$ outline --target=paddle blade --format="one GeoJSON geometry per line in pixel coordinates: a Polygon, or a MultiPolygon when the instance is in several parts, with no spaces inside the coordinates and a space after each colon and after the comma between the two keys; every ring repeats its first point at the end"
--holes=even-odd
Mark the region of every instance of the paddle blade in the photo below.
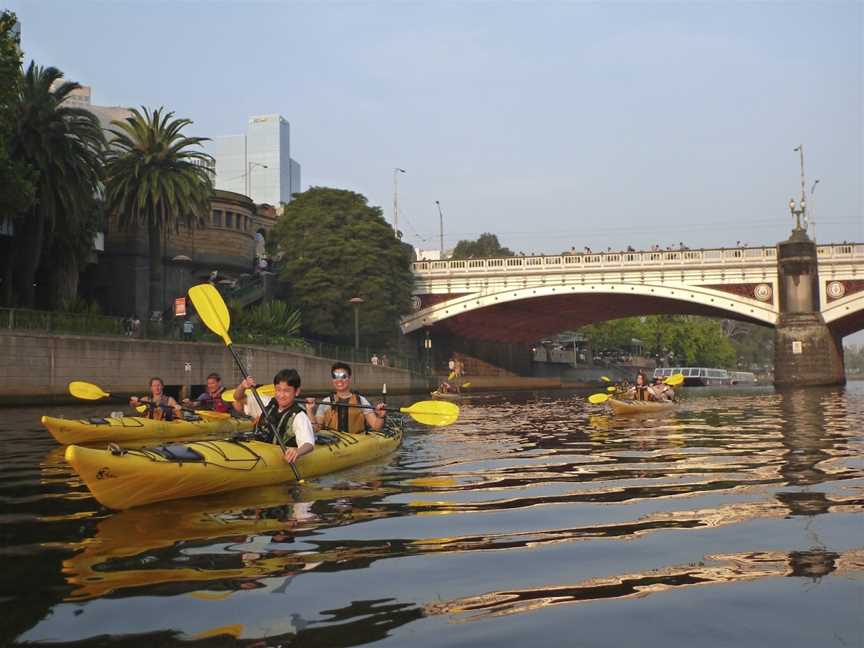
{"type": "Polygon", "coordinates": [[[458,419],[459,413],[459,407],[453,403],[445,401],[420,401],[408,407],[399,408],[400,412],[408,414],[415,420],[423,424],[433,426],[444,426],[452,424],[458,419]]]}
{"type": "Polygon", "coordinates": [[[230,325],[230,316],[226,304],[216,288],[210,284],[200,284],[190,288],[188,294],[200,318],[211,331],[222,338],[227,346],[232,344],[228,333],[230,325]]]}
{"type": "Polygon", "coordinates": [[[461,385],[462,388],[466,388],[470,387],[472,383],[470,382],[466,382],[461,385]]]}
{"type": "Polygon", "coordinates": [[[68,390],[71,395],[77,398],[87,400],[99,400],[99,399],[108,397],[111,395],[105,392],[98,386],[94,384],[81,381],[71,381],[68,386],[68,390]]]}
{"type": "Polygon", "coordinates": [[[598,394],[593,394],[589,396],[587,400],[593,404],[601,404],[607,401],[610,397],[609,395],[602,393],[596,393],[598,394]]]}
{"type": "Polygon", "coordinates": [[[611,382],[611,379],[607,376],[601,376],[600,379],[604,382],[611,382]]]}
{"type": "Polygon", "coordinates": [[[664,382],[670,386],[675,386],[683,384],[684,380],[683,374],[679,373],[668,377],[664,382]]]}
{"type": "MultiPolygon", "coordinates": [[[[256,387],[257,391],[260,396],[273,397],[275,394],[275,386],[272,384],[265,384],[265,385],[256,387]]],[[[222,395],[222,400],[226,402],[234,402],[234,390],[225,390],[222,395]]],[[[245,394],[247,398],[253,397],[251,390],[246,390],[245,394]]]]}
{"type": "Polygon", "coordinates": [[[617,387],[613,386],[608,386],[607,388],[607,392],[612,393],[616,392],[617,391],[617,387]]]}

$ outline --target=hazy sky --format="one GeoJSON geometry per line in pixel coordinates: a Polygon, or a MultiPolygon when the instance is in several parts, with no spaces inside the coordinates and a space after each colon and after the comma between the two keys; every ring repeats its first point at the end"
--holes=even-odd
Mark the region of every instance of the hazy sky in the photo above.
{"type": "Polygon", "coordinates": [[[804,143],[808,191],[815,178],[820,180],[812,201],[819,242],[864,241],[862,99],[864,12],[860,2],[339,2],[63,2],[15,0],[7,4],[20,18],[25,61],[57,66],[71,79],[92,86],[94,104],[165,106],[195,121],[191,134],[213,136],[241,133],[249,115],[279,112],[291,122],[292,154],[303,166],[303,187],[323,185],[360,191],[392,220],[393,167],[407,169],[399,183],[400,221],[407,241],[424,248],[438,247],[437,199],[444,210],[445,247],[489,230],[515,251],[556,253],[573,246],[600,249],[684,242],[691,247],[773,244],[787,236],[792,224],[786,202],[800,191],[798,144],[804,143]]]}

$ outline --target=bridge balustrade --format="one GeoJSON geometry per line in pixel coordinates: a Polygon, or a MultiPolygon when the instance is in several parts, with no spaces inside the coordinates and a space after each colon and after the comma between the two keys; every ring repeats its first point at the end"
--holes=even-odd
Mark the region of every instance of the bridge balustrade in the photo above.
{"type": "MultiPolygon", "coordinates": [[[[484,259],[421,261],[412,263],[415,274],[455,274],[496,273],[500,272],[513,273],[560,270],[601,269],[641,266],[654,267],[700,265],[737,265],[763,262],[774,264],[776,260],[776,247],[652,251],[636,252],[614,252],[547,256],[515,257],[484,259]]],[[[864,255],[864,245],[836,245],[819,247],[819,255],[836,257],[864,255]]]]}

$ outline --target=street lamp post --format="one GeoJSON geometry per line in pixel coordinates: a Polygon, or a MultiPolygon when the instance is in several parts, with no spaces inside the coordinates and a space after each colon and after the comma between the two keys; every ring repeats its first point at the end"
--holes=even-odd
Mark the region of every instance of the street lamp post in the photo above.
{"type": "Polygon", "coordinates": [[[424,346],[426,358],[426,373],[431,376],[432,372],[431,367],[431,362],[432,342],[428,328],[425,333],[426,336],[424,342],[424,346]]]}
{"type": "Polygon", "coordinates": [[[365,301],[359,297],[354,297],[349,300],[349,303],[353,306],[354,310],[355,351],[359,352],[359,306],[365,301]]]}
{"type": "Polygon", "coordinates": [[[399,239],[398,220],[398,174],[407,172],[401,168],[393,168],[393,174],[394,190],[393,205],[394,219],[393,224],[395,237],[399,239]]]}
{"type": "Polygon", "coordinates": [[[794,198],[790,198],[789,207],[792,214],[796,220],[796,226],[792,233],[800,232],[806,237],[806,204],[803,145],[800,145],[793,150],[800,153],[801,196],[800,201],[797,206],[794,198]],[[802,227],[802,220],[803,218],[804,227],[802,227]]]}
{"type": "Polygon", "coordinates": [[[250,160],[247,164],[247,178],[248,194],[249,198],[253,200],[253,204],[255,202],[252,196],[252,179],[251,172],[254,167],[258,167],[266,169],[269,169],[269,166],[265,164],[259,163],[250,160]]]}
{"type": "Polygon", "coordinates": [[[440,259],[443,260],[444,258],[444,253],[443,230],[443,214],[440,206],[440,202],[436,200],[435,202],[438,210],[439,216],[439,223],[440,245],[440,259]]]}

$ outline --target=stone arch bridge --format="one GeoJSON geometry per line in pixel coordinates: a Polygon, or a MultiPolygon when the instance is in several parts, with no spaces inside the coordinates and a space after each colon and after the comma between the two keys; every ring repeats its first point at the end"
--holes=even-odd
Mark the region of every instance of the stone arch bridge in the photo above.
{"type": "MultiPolygon", "coordinates": [[[[620,317],[657,314],[695,314],[735,319],[776,327],[781,315],[780,293],[782,277],[778,267],[778,246],[772,247],[631,252],[415,262],[414,312],[402,319],[401,327],[404,334],[425,329],[470,339],[521,343],[530,342],[560,331],[620,317]]],[[[818,309],[832,334],[838,338],[864,328],[864,244],[843,244],[816,245],[818,272],[818,309]]]]}

